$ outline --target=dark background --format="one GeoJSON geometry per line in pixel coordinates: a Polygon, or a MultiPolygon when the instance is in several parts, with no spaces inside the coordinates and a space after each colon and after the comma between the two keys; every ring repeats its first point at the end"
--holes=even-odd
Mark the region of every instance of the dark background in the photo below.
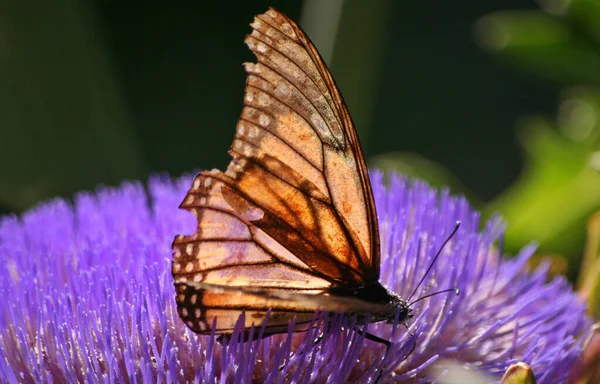
{"type": "MultiPolygon", "coordinates": [[[[6,21],[0,36],[1,94],[4,116],[0,116],[1,152],[0,204],[3,212],[19,212],[50,196],[70,196],[77,191],[94,189],[98,184],[114,185],[125,179],[145,180],[150,173],[166,172],[174,176],[196,169],[225,167],[236,121],[241,110],[245,76],[241,63],[254,59],[242,41],[254,16],[273,5],[301,24],[302,1],[247,1],[234,3],[190,1],[59,1],[30,5],[20,2],[0,5],[6,21]]],[[[503,9],[537,9],[536,2],[525,0],[449,1],[344,1],[330,68],[353,114],[367,158],[394,151],[415,152],[443,165],[483,201],[492,199],[518,176],[523,162],[515,138],[515,122],[527,113],[550,113],[556,109],[556,85],[530,76],[522,75],[482,50],[474,40],[474,23],[484,14],[503,9]]]]}

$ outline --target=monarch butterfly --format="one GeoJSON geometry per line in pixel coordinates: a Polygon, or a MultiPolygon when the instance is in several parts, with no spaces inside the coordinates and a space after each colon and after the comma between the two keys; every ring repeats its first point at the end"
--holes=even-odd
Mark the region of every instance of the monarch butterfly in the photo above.
{"type": "MultiPolygon", "coordinates": [[[[256,17],[245,42],[257,58],[258,63],[244,63],[248,74],[243,107],[230,153],[233,158],[224,173],[218,170],[204,171],[197,176],[179,208],[190,210],[198,219],[197,231],[189,236],[179,235],[174,239],[172,268],[179,316],[195,333],[208,334],[215,332],[225,338],[232,334],[242,312],[245,331],[264,322],[263,337],[288,331],[289,320],[296,319],[296,330],[305,330],[316,311],[353,314],[363,321],[369,316],[371,322],[404,322],[413,316],[408,301],[380,285],[380,246],[376,209],[365,162],[351,117],[330,73],[315,47],[300,27],[282,13],[270,8],[267,12],[256,17]]],[[[390,344],[374,335],[365,334],[372,340],[390,344]]]]}

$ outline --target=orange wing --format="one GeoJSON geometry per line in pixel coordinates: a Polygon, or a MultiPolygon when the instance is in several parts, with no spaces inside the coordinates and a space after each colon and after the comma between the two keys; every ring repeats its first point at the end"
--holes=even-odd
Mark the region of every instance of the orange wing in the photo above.
{"type": "MultiPolygon", "coordinates": [[[[377,282],[379,275],[379,246],[375,207],[366,167],[351,118],[330,74],[315,48],[303,31],[292,20],[271,8],[264,14],[257,16],[252,24],[253,32],[244,40],[259,61],[244,64],[248,74],[244,105],[230,153],[233,158],[225,173],[215,170],[199,174],[181,206],[198,216],[198,230],[191,236],[178,236],[173,243],[174,255],[172,270],[176,283],[197,282],[196,293],[205,292],[205,286],[251,287],[256,289],[297,291],[314,297],[336,286],[377,282]]],[[[231,331],[233,314],[252,307],[251,297],[242,295],[236,298],[229,293],[210,291],[196,308],[180,291],[178,302],[181,317],[185,319],[199,308],[218,309],[222,312],[202,314],[201,318],[217,317],[217,328],[223,332],[231,331]]],[[[279,317],[286,322],[295,311],[280,307],[288,316],[279,317]]],[[[312,303],[301,311],[313,313],[318,306],[312,303]]],[[[201,321],[193,322],[197,332],[207,326],[201,321]]],[[[256,306],[264,313],[268,307],[264,302],[256,306]]]]}
{"type": "Polygon", "coordinates": [[[243,312],[245,315],[243,327],[247,329],[254,325],[260,324],[266,317],[267,309],[272,309],[265,327],[264,336],[288,331],[290,319],[295,318],[295,331],[306,330],[313,321],[315,310],[325,310],[331,313],[340,313],[364,315],[371,314],[376,321],[378,317],[393,318],[397,311],[396,307],[370,303],[359,299],[332,295],[313,295],[291,290],[271,289],[267,290],[248,287],[231,287],[201,283],[187,282],[176,284],[177,301],[180,307],[179,312],[182,319],[192,330],[198,333],[212,333],[212,322],[216,319],[215,334],[231,333],[243,312]]]}

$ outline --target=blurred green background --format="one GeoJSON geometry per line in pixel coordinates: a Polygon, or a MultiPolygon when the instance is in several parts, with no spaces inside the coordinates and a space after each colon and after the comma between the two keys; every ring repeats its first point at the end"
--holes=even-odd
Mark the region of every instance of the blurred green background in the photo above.
{"type": "Polygon", "coordinates": [[[532,239],[541,243],[541,253],[577,258],[583,251],[587,218],[600,207],[600,158],[598,154],[600,98],[600,1],[594,0],[477,0],[432,2],[379,0],[248,1],[236,3],[189,1],[57,0],[28,2],[7,0],[0,2],[0,213],[22,212],[39,201],[54,196],[70,197],[76,191],[93,189],[99,184],[114,185],[125,179],[145,180],[151,173],[166,172],[174,176],[196,169],[227,166],[227,153],[241,109],[245,75],[241,63],[254,60],[242,41],[254,16],[272,5],[302,24],[327,61],[353,115],[369,166],[396,169],[465,194],[486,216],[499,211],[509,222],[506,245],[511,253],[532,239]]]}

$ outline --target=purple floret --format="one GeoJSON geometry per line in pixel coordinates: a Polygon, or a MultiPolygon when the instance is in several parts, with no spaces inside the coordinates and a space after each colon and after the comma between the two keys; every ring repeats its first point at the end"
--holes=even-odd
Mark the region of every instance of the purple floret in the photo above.
{"type": "Polygon", "coordinates": [[[448,288],[460,288],[460,296],[445,292],[414,304],[415,317],[406,324],[369,324],[367,331],[394,343],[386,354],[385,346],[365,339],[356,329],[367,330],[352,317],[336,315],[330,323],[326,314],[314,314],[316,327],[304,333],[278,335],[250,342],[242,342],[237,328],[229,345],[223,347],[210,336],[199,336],[191,332],[177,316],[170,268],[172,239],[176,234],[193,232],[196,226],[195,217],[177,208],[191,183],[191,176],[174,181],[164,177],[152,177],[146,190],[141,183],[126,183],[116,188],[101,188],[95,193],[79,193],[72,204],[60,198],[41,204],[20,217],[8,216],[0,219],[0,383],[32,382],[223,382],[244,383],[375,382],[430,382],[439,377],[428,368],[440,359],[450,359],[499,379],[509,365],[522,360],[531,366],[540,384],[563,382],[582,351],[583,338],[592,323],[568,282],[561,277],[548,280],[545,266],[529,273],[525,265],[535,247],[526,247],[511,261],[502,257],[502,223],[494,218],[480,232],[480,217],[463,198],[450,196],[446,191],[439,193],[423,183],[393,176],[385,188],[382,173],[371,173],[380,226],[382,251],[381,283],[405,298],[409,297],[458,220],[462,223],[456,235],[451,239],[412,300],[448,288]],[[326,327],[327,331],[319,343],[314,342],[326,327]]]}

